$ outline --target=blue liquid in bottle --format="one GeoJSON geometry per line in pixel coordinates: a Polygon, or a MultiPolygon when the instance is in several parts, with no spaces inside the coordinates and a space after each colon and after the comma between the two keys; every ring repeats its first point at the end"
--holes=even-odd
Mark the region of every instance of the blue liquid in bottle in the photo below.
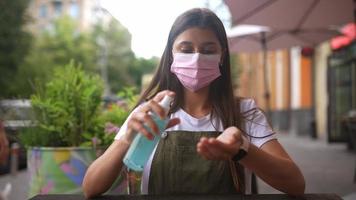
{"type": "MultiPolygon", "coordinates": [[[[155,147],[160,139],[160,135],[154,135],[154,139],[150,140],[140,133],[138,133],[135,137],[123,160],[123,161],[127,167],[135,171],[142,171],[150,156],[155,147]]],[[[154,113],[149,113],[157,125],[160,133],[162,133],[165,129],[169,120],[170,119],[161,119],[158,115],[154,113]]],[[[166,114],[169,110],[170,104],[172,102],[173,98],[167,95],[166,95],[163,100],[159,103],[165,111],[166,114]]],[[[145,127],[149,132],[154,133],[149,127],[145,125],[145,127]]]]}

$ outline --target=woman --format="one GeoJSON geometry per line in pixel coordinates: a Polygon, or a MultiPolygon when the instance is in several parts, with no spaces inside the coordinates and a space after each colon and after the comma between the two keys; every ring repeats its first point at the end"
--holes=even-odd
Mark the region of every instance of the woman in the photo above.
{"type": "Polygon", "coordinates": [[[266,118],[251,99],[234,99],[230,71],[229,52],[226,34],[222,23],[214,13],[206,9],[193,9],[184,13],[176,19],[171,29],[166,47],[162,56],[159,67],[151,83],[140,99],[139,104],[130,115],[117,135],[113,143],[102,156],[97,159],[89,168],[84,179],[83,188],[86,196],[90,197],[98,195],[106,191],[112,184],[123,166],[122,160],[136,133],[144,134],[149,139],[159,131],[148,112],[152,111],[163,117],[163,109],[157,103],[166,95],[175,96],[169,115],[170,120],[168,124],[165,136],[159,142],[144,169],[142,181],[142,192],[152,194],[199,193],[250,193],[251,179],[251,171],[273,187],[285,193],[297,195],[304,193],[305,184],[303,176],[298,168],[276,139],[274,133],[268,124],[266,118]],[[143,124],[147,124],[155,133],[150,132],[144,128],[143,124]]]}

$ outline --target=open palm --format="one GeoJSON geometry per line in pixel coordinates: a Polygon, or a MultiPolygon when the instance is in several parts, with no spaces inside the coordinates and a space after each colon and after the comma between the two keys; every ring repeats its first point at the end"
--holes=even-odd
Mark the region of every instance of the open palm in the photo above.
{"type": "Polygon", "coordinates": [[[206,159],[211,160],[226,160],[231,159],[231,157],[237,153],[240,147],[242,139],[241,136],[241,132],[235,127],[230,127],[226,129],[216,138],[210,138],[202,137],[198,143],[197,146],[197,152],[206,159]]]}

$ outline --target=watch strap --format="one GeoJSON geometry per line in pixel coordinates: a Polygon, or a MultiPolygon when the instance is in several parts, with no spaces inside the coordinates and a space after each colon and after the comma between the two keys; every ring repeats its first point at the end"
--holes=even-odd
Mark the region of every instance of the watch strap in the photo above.
{"type": "Polygon", "coordinates": [[[249,147],[249,143],[248,139],[244,136],[241,136],[242,140],[242,143],[241,143],[239,151],[232,157],[233,162],[234,161],[238,161],[245,157],[247,155],[249,147]]]}

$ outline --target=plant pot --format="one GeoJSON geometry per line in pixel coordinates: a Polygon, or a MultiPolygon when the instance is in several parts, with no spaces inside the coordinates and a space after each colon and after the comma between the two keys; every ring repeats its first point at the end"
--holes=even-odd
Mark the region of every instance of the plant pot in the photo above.
{"type": "MultiPolygon", "coordinates": [[[[82,194],[82,182],[87,169],[94,160],[104,152],[104,148],[100,148],[96,149],[87,147],[33,147],[27,149],[27,162],[29,177],[29,191],[28,196],[32,197],[38,194],[82,194]]],[[[107,193],[116,194],[140,193],[140,174],[133,173],[127,174],[127,170],[122,170],[114,183],[107,193]],[[130,179],[130,188],[129,183],[128,179],[130,179]]]]}
{"type": "Polygon", "coordinates": [[[93,148],[71,147],[34,147],[27,150],[27,158],[29,177],[29,197],[39,194],[59,194],[78,193],[82,193],[82,182],[86,171],[88,167],[96,158],[96,153],[93,148]]]}

